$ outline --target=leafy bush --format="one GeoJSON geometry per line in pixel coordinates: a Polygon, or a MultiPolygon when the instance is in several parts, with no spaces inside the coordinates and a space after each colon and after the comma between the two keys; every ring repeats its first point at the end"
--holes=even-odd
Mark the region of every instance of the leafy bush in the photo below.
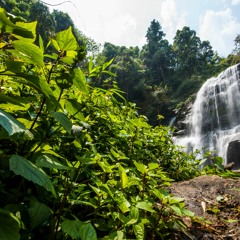
{"type": "Polygon", "coordinates": [[[95,67],[90,59],[88,71],[85,75],[79,67],[79,62],[85,58],[84,46],[79,46],[70,28],[58,33],[45,47],[40,36],[37,45],[35,31],[37,23],[12,22],[4,9],[0,9],[0,21],[1,31],[0,56],[1,60],[0,69],[1,82],[0,91],[0,173],[0,239],[12,240],[23,239],[79,239],[83,240],[106,239],[170,239],[173,234],[186,228],[184,217],[193,218],[193,214],[185,209],[183,200],[173,196],[166,191],[173,178],[177,180],[190,178],[197,173],[197,165],[194,158],[180,151],[173,145],[169,129],[161,126],[151,127],[144,116],[139,116],[133,104],[127,103],[114,83],[110,89],[93,88],[87,84],[86,77],[90,79],[101,74],[111,74],[108,70],[111,61],[95,67]]]}

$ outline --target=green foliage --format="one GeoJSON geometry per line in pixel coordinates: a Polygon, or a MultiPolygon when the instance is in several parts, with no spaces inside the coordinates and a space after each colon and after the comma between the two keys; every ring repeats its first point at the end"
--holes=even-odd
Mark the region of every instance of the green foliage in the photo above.
{"type": "Polygon", "coordinates": [[[125,101],[115,83],[108,82],[108,89],[90,87],[85,80],[115,75],[109,71],[112,60],[97,66],[92,59],[88,64],[89,68],[85,75],[80,63],[83,59],[83,47],[78,45],[70,27],[58,33],[50,39],[46,47],[39,37],[39,47],[35,42],[35,31],[25,42],[24,35],[28,30],[24,28],[31,25],[20,24],[17,28],[21,40],[16,40],[15,23],[9,23],[10,19],[2,10],[4,16],[0,19],[2,30],[11,25],[7,38],[1,36],[0,51],[1,62],[0,67],[1,86],[0,97],[0,168],[1,172],[0,181],[0,222],[0,236],[4,239],[24,239],[79,239],[84,240],[93,239],[165,239],[174,235],[175,229],[187,231],[183,219],[184,215],[194,219],[193,214],[185,209],[183,199],[176,198],[165,190],[172,181],[190,178],[198,173],[195,159],[180,151],[173,144],[169,128],[159,126],[154,128],[148,124],[146,117],[139,115],[134,105],[125,101]],[[7,221],[2,223],[1,216],[7,221]]]}
{"type": "Polygon", "coordinates": [[[5,210],[1,209],[0,210],[0,237],[1,239],[10,240],[19,240],[20,238],[19,229],[20,231],[20,223],[17,217],[15,216],[11,213],[5,210]]]}

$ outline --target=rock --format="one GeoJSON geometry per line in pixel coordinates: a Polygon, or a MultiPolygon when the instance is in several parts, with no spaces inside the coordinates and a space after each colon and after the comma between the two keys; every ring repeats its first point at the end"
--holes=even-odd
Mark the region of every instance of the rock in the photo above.
{"type": "Polygon", "coordinates": [[[232,162],[234,163],[234,166],[233,164],[232,169],[239,169],[240,167],[240,142],[239,140],[235,140],[235,141],[230,142],[227,149],[227,165],[232,162]]]}
{"type": "MultiPolygon", "coordinates": [[[[195,238],[199,240],[209,239],[220,240],[218,239],[239,240],[240,238],[239,207],[240,205],[240,178],[224,178],[213,175],[203,175],[187,181],[176,182],[171,185],[169,189],[171,194],[185,199],[186,207],[197,215],[202,217],[210,223],[206,229],[196,228],[193,227],[191,233],[195,238]],[[200,229],[202,234],[197,233],[200,229]],[[219,210],[215,214],[214,210],[219,210]]],[[[187,238],[177,238],[181,240],[187,238]]]]}

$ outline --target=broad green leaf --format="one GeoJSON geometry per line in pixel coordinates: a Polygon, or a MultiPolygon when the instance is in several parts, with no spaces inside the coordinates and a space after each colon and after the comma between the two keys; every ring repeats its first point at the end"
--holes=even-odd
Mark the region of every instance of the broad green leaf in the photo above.
{"type": "Polygon", "coordinates": [[[81,70],[82,69],[77,68],[75,69],[74,70],[74,75],[73,82],[74,86],[75,86],[80,90],[84,92],[85,92],[89,91],[87,89],[86,79],[85,76],[81,70]]]}
{"type": "Polygon", "coordinates": [[[113,57],[110,61],[104,63],[102,67],[102,70],[104,70],[111,65],[114,59],[113,57]]]}
{"type": "Polygon", "coordinates": [[[161,191],[158,189],[153,189],[152,191],[157,198],[161,201],[163,201],[167,202],[168,196],[169,194],[166,192],[161,191]]]}
{"type": "Polygon", "coordinates": [[[144,225],[142,223],[138,223],[140,224],[133,225],[133,229],[137,240],[144,240],[144,225]]]}
{"type": "Polygon", "coordinates": [[[99,159],[98,164],[101,168],[103,171],[104,172],[111,173],[112,172],[112,168],[115,166],[111,167],[106,161],[107,160],[102,160],[104,161],[100,160],[99,159]]]}
{"type": "Polygon", "coordinates": [[[66,234],[70,236],[74,239],[85,240],[97,240],[97,236],[95,231],[93,227],[90,223],[84,223],[80,221],[76,220],[66,220],[62,222],[61,226],[63,230],[66,234]]]}
{"type": "Polygon", "coordinates": [[[137,220],[139,216],[139,212],[138,208],[134,207],[132,209],[131,207],[130,213],[130,217],[132,218],[136,218],[137,220]]]}
{"type": "MultiPolygon", "coordinates": [[[[36,31],[37,21],[33,21],[35,22],[27,22],[29,23],[23,22],[18,22],[17,21],[16,26],[26,29],[27,29],[27,30],[32,32],[33,38],[29,40],[32,41],[30,42],[34,42],[36,38],[36,31]]],[[[23,37],[16,35],[13,35],[17,38],[20,39],[23,37]]],[[[24,38],[24,41],[28,40],[27,38],[24,38]]]]}
{"type": "Polygon", "coordinates": [[[98,208],[98,206],[97,205],[93,205],[91,202],[78,200],[72,200],[71,203],[72,205],[76,204],[77,205],[83,205],[90,206],[94,208],[98,208]]]}
{"type": "Polygon", "coordinates": [[[39,226],[45,221],[52,215],[52,210],[46,205],[37,201],[37,199],[33,198],[28,199],[26,200],[30,200],[30,205],[28,209],[29,218],[30,226],[33,229],[39,226]]]}
{"type": "Polygon", "coordinates": [[[36,162],[36,166],[39,167],[43,167],[53,169],[60,169],[67,170],[71,169],[67,166],[65,166],[57,160],[57,158],[48,154],[44,154],[46,155],[41,155],[37,158],[36,162]]]}
{"type": "Polygon", "coordinates": [[[77,118],[82,121],[85,121],[85,118],[81,111],[82,106],[74,99],[69,99],[65,101],[64,107],[65,109],[70,115],[75,117],[76,118],[77,118]]]}
{"type": "Polygon", "coordinates": [[[100,189],[106,193],[112,198],[114,199],[113,193],[112,192],[107,184],[101,184],[101,186],[99,186],[100,189]]]}
{"type": "Polygon", "coordinates": [[[118,76],[117,75],[109,71],[105,70],[101,72],[104,73],[114,77],[118,76]]]}
{"type": "Polygon", "coordinates": [[[77,52],[75,51],[66,51],[66,56],[62,57],[61,56],[61,61],[70,65],[71,64],[73,64],[77,56],[77,52]]]}
{"type": "Polygon", "coordinates": [[[29,109],[31,105],[30,103],[27,103],[24,105],[21,104],[21,99],[18,104],[12,103],[12,105],[10,101],[14,99],[10,99],[9,97],[9,103],[5,104],[0,104],[0,109],[4,110],[3,111],[5,110],[9,112],[11,111],[13,115],[15,113],[13,112],[18,112],[25,111],[29,109]]]}
{"type": "Polygon", "coordinates": [[[45,66],[44,65],[43,58],[43,53],[41,49],[37,46],[32,43],[24,41],[25,40],[16,40],[12,42],[12,43],[16,51],[16,53],[17,55],[28,63],[36,64],[37,65],[41,67],[45,66]]]}
{"type": "Polygon", "coordinates": [[[31,133],[27,130],[23,124],[18,121],[13,117],[11,115],[0,109],[0,125],[8,132],[9,136],[10,136],[16,133],[23,133],[23,132],[29,136],[31,139],[31,133]]]}
{"type": "Polygon", "coordinates": [[[159,164],[157,163],[150,163],[148,164],[149,170],[151,170],[155,169],[159,167],[159,164]]]}
{"type": "Polygon", "coordinates": [[[0,239],[3,240],[18,240],[20,239],[20,235],[19,233],[20,227],[19,220],[11,213],[5,210],[1,209],[0,210],[0,239]]]}
{"type": "Polygon", "coordinates": [[[58,56],[56,53],[52,53],[52,55],[48,54],[44,54],[44,57],[50,58],[55,60],[59,57],[58,56]]]}
{"type": "Polygon", "coordinates": [[[69,134],[71,134],[72,126],[72,124],[68,117],[63,113],[61,112],[51,112],[51,116],[55,118],[55,120],[57,120],[69,134]]]}
{"type": "Polygon", "coordinates": [[[72,28],[70,26],[68,29],[60,32],[56,34],[56,40],[61,51],[73,51],[77,49],[78,45],[78,44],[72,32],[72,28]]]}
{"type": "Polygon", "coordinates": [[[38,37],[39,37],[39,47],[41,50],[44,55],[44,43],[42,38],[40,34],[38,37]]]}
{"type": "Polygon", "coordinates": [[[185,215],[190,217],[194,217],[195,215],[195,213],[185,208],[184,208],[182,209],[181,210],[183,215],[185,215]]]}
{"type": "Polygon", "coordinates": [[[121,185],[122,189],[126,188],[128,185],[128,178],[125,170],[120,164],[119,166],[119,173],[121,181],[121,185]]]}
{"type": "MultiPolygon", "coordinates": [[[[54,96],[54,94],[52,90],[46,80],[43,76],[36,76],[27,75],[23,76],[23,79],[26,80],[28,85],[34,88],[38,91],[42,92],[47,99],[48,99],[50,104],[51,104],[53,109],[55,109],[58,105],[59,107],[59,103],[57,100],[58,97],[56,96],[54,96]]],[[[23,82],[23,84],[25,83],[26,85],[26,82],[23,82]]]]}
{"type": "Polygon", "coordinates": [[[93,186],[89,184],[89,185],[98,196],[100,195],[101,191],[100,189],[93,186]]]}
{"type": "Polygon", "coordinates": [[[32,181],[34,183],[44,187],[46,189],[56,195],[54,188],[50,179],[46,173],[41,169],[36,166],[28,160],[18,155],[12,155],[10,159],[9,160],[10,170],[14,172],[17,175],[19,175],[30,181],[32,181]]]}
{"type": "Polygon", "coordinates": [[[16,61],[12,61],[9,60],[5,61],[5,62],[7,69],[7,71],[10,71],[16,74],[17,73],[21,73],[23,71],[24,67],[24,63],[22,62],[16,61]]]}
{"type": "Polygon", "coordinates": [[[168,198],[169,204],[173,204],[180,203],[184,202],[184,198],[178,197],[170,197],[168,198]]]}
{"type": "Polygon", "coordinates": [[[124,240],[125,238],[124,237],[124,233],[121,231],[118,231],[114,232],[109,235],[104,237],[102,240],[124,240]]]}
{"type": "Polygon", "coordinates": [[[61,225],[63,232],[70,236],[73,239],[80,239],[80,227],[81,227],[83,223],[81,221],[75,220],[66,220],[62,222],[61,225]]]}
{"type": "Polygon", "coordinates": [[[16,133],[23,132],[26,130],[25,126],[23,124],[19,122],[13,117],[11,115],[0,109],[0,125],[8,132],[10,136],[16,133]]]}
{"type": "Polygon", "coordinates": [[[121,196],[117,197],[115,197],[115,201],[117,202],[119,207],[123,214],[124,213],[125,213],[129,211],[129,207],[131,206],[129,202],[127,200],[123,195],[122,193],[121,196]]]}
{"type": "Polygon", "coordinates": [[[177,215],[182,216],[182,212],[180,208],[174,205],[170,206],[170,207],[177,215]]]}
{"type": "MultiPolygon", "coordinates": [[[[17,120],[23,124],[25,124],[23,125],[27,127],[26,128],[30,129],[31,126],[33,122],[31,119],[31,121],[25,118],[17,118],[17,120]]],[[[38,122],[37,124],[36,122],[33,129],[39,126],[38,122]]]]}
{"type": "MultiPolygon", "coordinates": [[[[60,48],[57,41],[53,39],[51,39],[51,43],[56,50],[59,51],[60,51],[60,48]]],[[[57,56],[57,55],[56,54],[56,56],[57,56]]],[[[56,59],[57,59],[57,58],[56,57],[56,59]]]]}
{"type": "Polygon", "coordinates": [[[137,163],[139,162],[134,161],[134,165],[136,166],[137,170],[143,174],[145,174],[147,170],[146,166],[142,163],[137,163]]]}
{"type": "Polygon", "coordinates": [[[132,207],[134,208],[131,208],[129,215],[129,221],[125,224],[128,225],[132,225],[138,222],[139,216],[139,209],[136,207],[132,207]]]}
{"type": "Polygon", "coordinates": [[[147,202],[141,201],[143,202],[138,202],[136,205],[137,208],[148,211],[149,212],[154,212],[153,208],[153,204],[149,202],[147,202]]]}
{"type": "Polygon", "coordinates": [[[97,237],[96,232],[93,226],[91,225],[93,224],[87,223],[86,224],[82,224],[80,228],[80,234],[81,240],[97,240],[97,237]]]}
{"type": "Polygon", "coordinates": [[[112,147],[110,150],[110,151],[114,157],[118,159],[120,156],[121,155],[114,150],[113,149],[112,147]]]}

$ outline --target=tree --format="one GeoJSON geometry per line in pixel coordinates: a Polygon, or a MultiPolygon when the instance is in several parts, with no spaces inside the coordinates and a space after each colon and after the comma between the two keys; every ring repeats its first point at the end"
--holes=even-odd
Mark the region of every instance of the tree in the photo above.
{"type": "Polygon", "coordinates": [[[65,30],[68,28],[70,27],[68,26],[74,27],[74,24],[72,20],[68,14],[61,11],[55,10],[54,9],[52,13],[51,14],[52,19],[53,17],[54,24],[54,28],[55,32],[57,32],[65,30]]]}
{"type": "Polygon", "coordinates": [[[133,48],[135,47],[125,48],[121,47],[117,50],[119,50],[119,55],[116,56],[114,60],[114,64],[110,67],[111,71],[115,73],[117,82],[121,90],[124,91],[126,99],[130,101],[138,102],[143,100],[144,96],[144,92],[142,88],[141,87],[144,80],[144,76],[145,68],[142,61],[140,60],[138,55],[139,53],[139,48],[137,47],[133,48]]]}
{"type": "Polygon", "coordinates": [[[38,1],[34,1],[30,6],[29,12],[28,21],[38,21],[37,29],[37,33],[40,34],[45,42],[48,42],[49,37],[53,35],[54,33],[54,20],[50,12],[48,7],[42,3],[38,1]]]}
{"type": "Polygon", "coordinates": [[[171,48],[167,40],[164,39],[165,35],[159,22],[155,20],[154,19],[151,23],[149,28],[148,28],[146,36],[147,40],[147,44],[143,46],[142,52],[141,53],[141,57],[143,61],[147,68],[147,83],[151,85],[158,85],[162,83],[162,82],[166,82],[168,72],[169,72],[171,53],[171,48]]]}
{"type": "Polygon", "coordinates": [[[209,65],[214,66],[216,59],[214,56],[215,55],[209,42],[210,41],[205,41],[201,42],[200,38],[197,36],[195,31],[190,29],[190,28],[185,26],[182,30],[178,30],[174,39],[173,45],[173,49],[175,56],[175,65],[174,67],[177,72],[183,76],[190,78],[195,74],[198,75],[203,75],[207,77],[209,69],[210,71],[209,65]]]}
{"type": "Polygon", "coordinates": [[[239,55],[240,55],[240,34],[238,35],[237,36],[234,41],[235,43],[235,47],[234,51],[239,55]]]}

